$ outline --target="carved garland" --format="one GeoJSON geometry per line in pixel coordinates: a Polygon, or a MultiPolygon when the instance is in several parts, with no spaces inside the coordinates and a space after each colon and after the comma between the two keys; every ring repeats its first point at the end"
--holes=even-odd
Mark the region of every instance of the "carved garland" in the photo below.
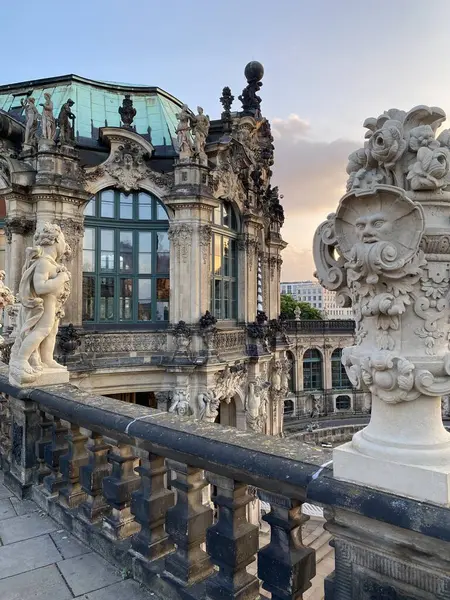
{"type": "Polygon", "coordinates": [[[178,259],[181,259],[183,263],[186,263],[188,258],[189,252],[192,242],[192,236],[193,230],[192,226],[185,223],[180,224],[171,224],[168,233],[169,240],[174,246],[176,250],[178,259]]]}

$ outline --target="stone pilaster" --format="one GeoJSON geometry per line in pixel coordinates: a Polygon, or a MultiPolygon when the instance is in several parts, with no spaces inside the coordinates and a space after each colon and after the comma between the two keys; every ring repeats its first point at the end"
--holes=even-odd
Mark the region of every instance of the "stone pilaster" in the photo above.
{"type": "Polygon", "coordinates": [[[175,212],[169,228],[170,247],[171,323],[177,323],[181,320],[187,323],[197,323],[200,318],[210,307],[211,289],[210,291],[211,253],[210,243],[211,237],[211,222],[212,210],[219,204],[211,194],[208,185],[208,168],[193,160],[185,162],[177,161],[175,168],[175,184],[171,192],[165,199],[165,203],[175,212]]]}

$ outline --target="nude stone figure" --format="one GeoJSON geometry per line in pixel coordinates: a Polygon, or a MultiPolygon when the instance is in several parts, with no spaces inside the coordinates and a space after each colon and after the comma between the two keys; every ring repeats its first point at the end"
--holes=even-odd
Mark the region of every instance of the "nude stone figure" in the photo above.
{"type": "Polygon", "coordinates": [[[39,105],[43,107],[42,114],[41,122],[42,128],[42,134],[43,138],[50,140],[54,140],[56,132],[56,122],[55,118],[53,114],[53,103],[51,97],[49,93],[44,93],[45,101],[46,102],[39,105]]]}
{"type": "MultiPolygon", "coordinates": [[[[70,274],[62,263],[63,258],[68,255],[68,248],[63,233],[58,225],[47,223],[34,235],[35,246],[26,250],[26,259],[19,287],[19,297],[20,305],[17,335],[11,354],[10,365],[10,382],[18,385],[31,384],[40,378],[45,371],[67,371],[64,367],[54,360],[53,356],[60,317],[64,316],[63,307],[70,293],[70,274]]],[[[50,383],[60,383],[59,379],[50,383]]]]}

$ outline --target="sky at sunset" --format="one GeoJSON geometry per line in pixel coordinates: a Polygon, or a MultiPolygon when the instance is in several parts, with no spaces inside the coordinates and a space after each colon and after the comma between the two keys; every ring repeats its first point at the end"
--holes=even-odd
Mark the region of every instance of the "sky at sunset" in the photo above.
{"type": "Polygon", "coordinates": [[[418,104],[438,105],[450,115],[450,53],[449,46],[450,0],[373,0],[364,2],[351,0],[265,0],[244,3],[240,0],[160,1],[156,0],[78,0],[72,3],[48,0],[44,2],[6,3],[1,7],[3,56],[0,68],[0,84],[72,73],[95,79],[147,84],[161,87],[195,108],[199,103],[212,118],[218,118],[222,109],[218,100],[223,86],[229,85],[236,98],[233,110],[241,108],[237,98],[245,84],[243,69],[249,60],[259,60],[265,66],[262,113],[272,121],[276,149],[274,179],[284,197],[286,219],[283,235],[290,246],[284,251],[283,280],[311,279],[313,271],[311,241],[315,228],[334,209],[345,188],[347,155],[362,144],[364,133],[362,124],[366,117],[375,116],[392,107],[408,110],[418,104]]]}

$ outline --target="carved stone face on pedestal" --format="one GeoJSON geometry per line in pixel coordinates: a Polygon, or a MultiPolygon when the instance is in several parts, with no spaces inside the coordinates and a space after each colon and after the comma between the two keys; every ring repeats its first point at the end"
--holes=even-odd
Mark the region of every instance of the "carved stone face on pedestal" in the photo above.
{"type": "Polygon", "coordinates": [[[442,425],[440,395],[450,393],[450,304],[450,254],[445,243],[450,217],[450,193],[447,188],[449,135],[441,135],[436,141],[435,132],[445,115],[439,108],[419,106],[407,112],[391,109],[376,119],[367,119],[365,125],[369,130],[365,147],[350,155],[348,192],[341,200],[337,209],[317,230],[314,243],[314,255],[319,281],[328,289],[336,291],[341,305],[353,307],[357,332],[355,346],[343,349],[342,360],[352,384],[370,395],[371,421],[365,429],[355,435],[351,443],[336,450],[334,458],[334,476],[450,505],[450,435],[442,425]]]}

